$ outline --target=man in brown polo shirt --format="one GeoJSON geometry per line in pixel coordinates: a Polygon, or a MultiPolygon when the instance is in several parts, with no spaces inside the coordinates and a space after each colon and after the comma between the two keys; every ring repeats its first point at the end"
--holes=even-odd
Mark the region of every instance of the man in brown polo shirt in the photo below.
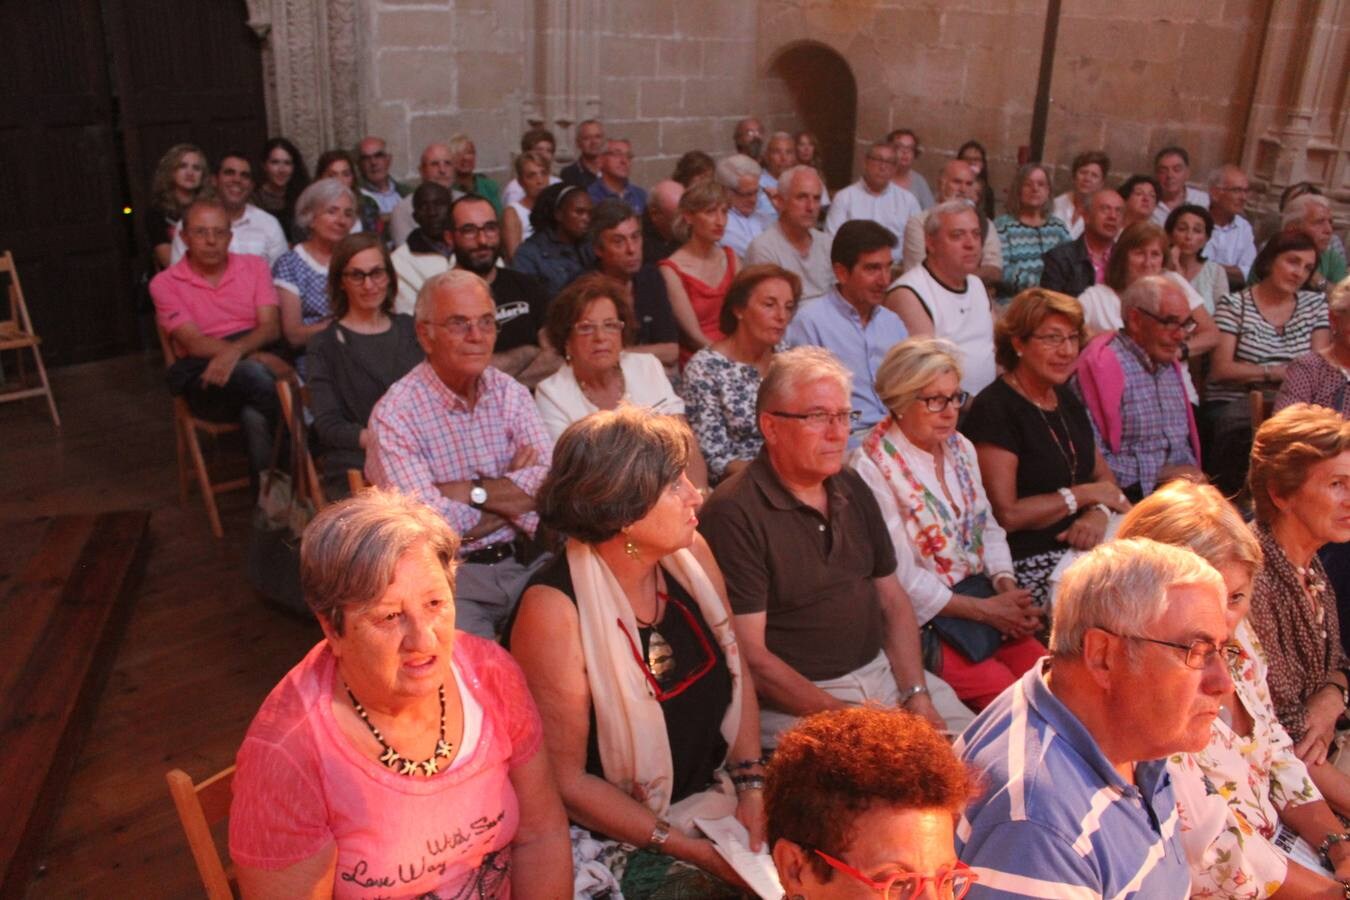
{"type": "Polygon", "coordinates": [[[866,484],[843,464],[851,422],[849,370],[824,348],[802,347],[777,354],[758,392],[757,409],[765,446],[758,458],[721,485],[700,511],[701,527],[725,576],[738,641],[751,669],[761,701],[763,744],[774,747],[779,733],[804,714],[870,702],[901,706],[956,734],[974,717],[943,681],[923,672],[915,615],[895,576],[896,561],[879,508],[866,484]]]}

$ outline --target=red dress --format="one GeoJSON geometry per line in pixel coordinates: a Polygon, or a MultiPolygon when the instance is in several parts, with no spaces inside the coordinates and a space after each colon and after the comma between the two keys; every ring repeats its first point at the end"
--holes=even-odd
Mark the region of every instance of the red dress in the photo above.
{"type": "MultiPolygon", "coordinates": [[[[723,248],[727,256],[727,263],[724,276],[717,286],[712,286],[683,271],[669,258],[659,261],[658,265],[668,269],[677,275],[685,291],[703,333],[709,341],[716,342],[725,337],[720,328],[719,321],[723,302],[735,273],[735,253],[729,248],[723,248]]],[[[682,365],[693,353],[681,347],[680,360],[682,365]]]]}

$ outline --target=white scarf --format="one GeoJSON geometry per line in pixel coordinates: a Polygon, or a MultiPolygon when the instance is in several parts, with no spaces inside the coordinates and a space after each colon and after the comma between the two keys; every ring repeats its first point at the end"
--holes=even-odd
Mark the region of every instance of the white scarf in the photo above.
{"type": "MultiPolygon", "coordinates": [[[[637,624],[628,600],[608,566],[592,547],[575,539],[567,542],[566,553],[576,595],[582,645],[595,720],[603,777],[685,832],[693,835],[693,817],[717,818],[734,813],[736,799],[724,772],[718,785],[688,797],[672,807],[673,765],[664,714],[653,693],[641,663],[633,655],[632,646],[641,646],[637,624]]],[[[742,692],[740,654],[726,607],[701,565],[689,550],[681,549],[661,560],[661,566],[685,588],[696,603],[724,653],[732,680],[732,696],[720,729],[729,749],[734,744],[740,728],[742,692]]]]}

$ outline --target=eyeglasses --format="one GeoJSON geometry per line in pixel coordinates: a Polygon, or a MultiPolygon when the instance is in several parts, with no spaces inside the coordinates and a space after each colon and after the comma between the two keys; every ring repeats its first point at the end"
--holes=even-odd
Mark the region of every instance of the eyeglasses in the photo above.
{"type": "Polygon", "coordinates": [[[481,226],[470,224],[461,225],[454,229],[455,233],[460,237],[464,239],[472,239],[481,234],[491,237],[500,233],[500,225],[496,222],[488,222],[481,226]]]}
{"type": "Polygon", "coordinates": [[[1053,349],[1057,349],[1065,344],[1065,342],[1069,342],[1076,346],[1081,345],[1083,338],[1082,334],[1078,333],[1067,334],[1056,332],[1033,334],[1030,337],[1043,343],[1048,347],[1053,349]]]}
{"type": "Polygon", "coordinates": [[[1134,307],[1137,311],[1152,319],[1169,331],[1180,329],[1186,335],[1193,334],[1198,327],[1198,322],[1191,316],[1184,320],[1180,320],[1173,316],[1162,317],[1141,307],[1134,307]]]}
{"type": "Polygon", "coordinates": [[[451,316],[440,322],[431,322],[431,324],[444,329],[457,337],[464,337],[473,329],[486,333],[494,333],[497,329],[495,314],[487,314],[475,319],[471,319],[463,316],[451,316]]]}
{"type": "Polygon", "coordinates": [[[913,900],[923,895],[927,884],[932,883],[938,898],[963,899],[978,879],[977,874],[963,863],[958,862],[950,866],[943,866],[933,873],[904,873],[895,875],[882,882],[874,881],[852,866],[816,848],[813,852],[833,868],[852,877],[876,892],[886,900],[913,900]]]}
{"type": "Polygon", "coordinates": [[[354,286],[359,286],[367,281],[375,285],[379,285],[387,283],[389,276],[388,268],[381,266],[369,270],[347,269],[342,272],[342,278],[345,282],[354,286]]]}
{"type": "Polygon", "coordinates": [[[816,411],[805,413],[796,413],[781,411],[769,411],[769,415],[777,417],[801,421],[809,427],[817,429],[823,429],[833,424],[839,424],[856,425],[860,420],[862,411],[854,410],[836,412],[816,411]]]}
{"type": "Polygon", "coordinates": [[[614,334],[622,332],[625,324],[619,319],[608,319],[598,323],[587,321],[576,324],[571,329],[573,333],[583,337],[594,337],[597,333],[614,334]]]}
{"type": "Polygon", "coordinates": [[[898,162],[895,157],[874,156],[870,155],[865,158],[869,162],[878,163],[889,166],[894,165],[898,162]]]}
{"type": "Polygon", "coordinates": [[[922,402],[930,413],[942,413],[950,404],[958,409],[964,406],[970,395],[965,391],[959,391],[949,396],[943,395],[917,396],[916,400],[922,402]]]}
{"type": "Polygon", "coordinates": [[[1208,667],[1220,654],[1228,666],[1232,668],[1240,659],[1243,652],[1241,646],[1232,642],[1220,644],[1207,639],[1197,639],[1187,643],[1181,643],[1137,635],[1122,635],[1101,627],[1104,632],[1129,640],[1142,641],[1185,651],[1185,664],[1189,669],[1202,670],[1208,667]]]}
{"type": "MultiPolygon", "coordinates": [[[[660,658],[662,644],[657,644],[654,639],[649,644],[646,660],[644,659],[639,643],[624,625],[622,619],[615,619],[616,623],[624,635],[645,678],[652,696],[659,702],[664,702],[679,695],[707,674],[716,663],[715,651],[704,629],[699,627],[692,613],[686,605],[677,598],[658,591],[658,602],[665,600],[668,610],[675,609],[682,615],[693,633],[697,635],[703,659],[689,674],[674,684],[668,683],[673,674],[668,656],[660,658]]],[[[670,645],[664,645],[667,653],[670,645]]]]}

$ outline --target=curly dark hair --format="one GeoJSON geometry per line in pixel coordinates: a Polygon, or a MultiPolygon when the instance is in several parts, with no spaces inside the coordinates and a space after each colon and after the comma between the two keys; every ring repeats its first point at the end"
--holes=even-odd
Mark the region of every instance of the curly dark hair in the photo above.
{"type": "Polygon", "coordinates": [[[693,439],[688,427],[679,418],[656,413],[646,408],[624,405],[615,410],[596,412],[570,425],[559,438],[553,451],[552,466],[536,498],[541,522],[566,536],[591,544],[603,543],[646,515],[687,466],[693,439]]]}
{"type": "MultiPolygon", "coordinates": [[[[859,815],[878,805],[906,809],[945,809],[958,817],[976,789],[974,776],[955,755],[948,741],[923,718],[897,709],[861,707],[811,714],[782,736],[767,768],[765,802],[767,836],[771,847],[780,839],[836,855],[846,855],[855,838],[854,823],[859,815]]],[[[828,881],[833,871],[813,853],[810,861],[821,881],[828,881]]]]}

